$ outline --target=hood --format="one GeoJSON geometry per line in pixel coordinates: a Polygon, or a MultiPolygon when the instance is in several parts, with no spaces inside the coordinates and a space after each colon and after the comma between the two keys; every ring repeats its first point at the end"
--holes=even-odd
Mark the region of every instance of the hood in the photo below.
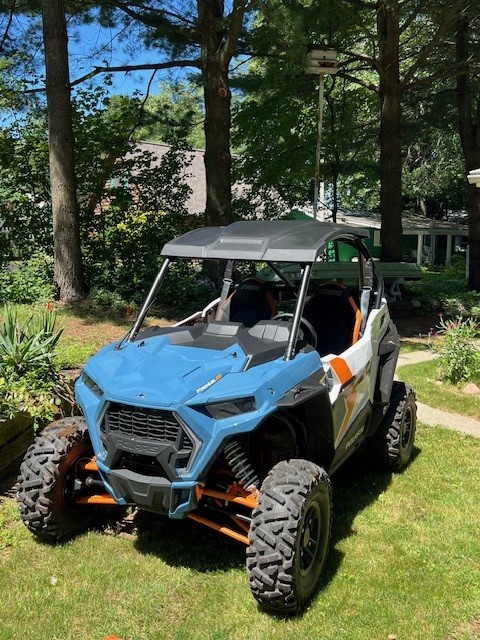
{"type": "Polygon", "coordinates": [[[248,359],[238,344],[229,347],[222,351],[175,345],[171,344],[167,337],[163,336],[145,340],[140,343],[128,343],[119,350],[115,350],[116,344],[106,347],[88,361],[84,371],[100,386],[108,400],[152,407],[156,405],[164,407],[185,402],[202,393],[228,374],[242,372],[248,359]]]}

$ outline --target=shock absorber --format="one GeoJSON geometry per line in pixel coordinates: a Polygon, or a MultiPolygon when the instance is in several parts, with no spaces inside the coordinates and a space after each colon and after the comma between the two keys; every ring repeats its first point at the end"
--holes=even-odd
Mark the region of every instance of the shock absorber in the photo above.
{"type": "Polygon", "coordinates": [[[236,479],[246,490],[251,491],[258,490],[260,482],[258,477],[241,446],[236,440],[232,440],[224,447],[223,451],[236,479]]]}

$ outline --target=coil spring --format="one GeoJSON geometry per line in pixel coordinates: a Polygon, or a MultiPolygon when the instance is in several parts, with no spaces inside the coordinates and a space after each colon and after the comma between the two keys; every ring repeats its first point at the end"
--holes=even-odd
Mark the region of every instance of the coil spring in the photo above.
{"type": "Polygon", "coordinates": [[[233,440],[225,446],[223,450],[229,464],[234,474],[236,479],[244,488],[249,489],[253,488],[258,489],[260,483],[259,479],[241,446],[236,440],[233,440]]]}

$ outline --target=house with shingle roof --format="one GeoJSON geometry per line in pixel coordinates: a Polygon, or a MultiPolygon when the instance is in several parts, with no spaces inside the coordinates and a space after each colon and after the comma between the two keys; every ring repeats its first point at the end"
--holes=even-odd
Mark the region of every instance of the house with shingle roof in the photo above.
{"type": "MultiPolygon", "coordinates": [[[[185,150],[186,165],[181,177],[190,190],[190,194],[187,199],[185,206],[189,214],[194,215],[203,215],[206,203],[206,176],[204,160],[204,150],[196,149],[185,150]]],[[[134,153],[139,153],[146,152],[150,154],[152,159],[151,167],[154,168],[160,166],[163,158],[171,149],[171,145],[159,143],[139,141],[135,144],[134,153]]],[[[240,197],[246,192],[246,185],[241,182],[236,182],[232,187],[232,191],[236,197],[240,197]]]]}
{"type": "MultiPolygon", "coordinates": [[[[403,217],[403,247],[406,260],[420,265],[425,262],[432,264],[449,264],[453,253],[463,252],[468,241],[468,226],[461,221],[435,220],[418,215],[403,217]]],[[[189,214],[202,215],[205,209],[206,197],[206,179],[203,150],[193,149],[185,151],[187,161],[182,178],[190,189],[190,194],[186,202],[186,208],[189,214]]],[[[370,230],[370,250],[373,256],[380,256],[380,216],[375,214],[338,212],[337,221],[370,230]]],[[[139,141],[135,146],[135,152],[148,152],[152,158],[152,167],[160,166],[164,156],[172,148],[168,144],[139,141]]],[[[247,194],[248,187],[245,183],[237,182],[232,188],[237,197],[247,194]]],[[[311,206],[301,209],[307,217],[312,217],[311,206]]],[[[475,174],[474,178],[480,187],[480,170],[469,175],[475,174]]],[[[300,212],[293,212],[295,217],[300,212]]]]}
{"type": "MultiPolygon", "coordinates": [[[[204,150],[193,149],[185,151],[186,161],[186,165],[182,177],[183,181],[187,184],[190,189],[190,194],[186,202],[186,208],[189,214],[200,215],[204,213],[206,200],[206,183],[204,157],[204,150]]],[[[139,141],[135,145],[134,153],[145,152],[151,154],[152,159],[151,168],[160,167],[163,158],[171,149],[171,145],[160,143],[156,143],[139,141]]]]}

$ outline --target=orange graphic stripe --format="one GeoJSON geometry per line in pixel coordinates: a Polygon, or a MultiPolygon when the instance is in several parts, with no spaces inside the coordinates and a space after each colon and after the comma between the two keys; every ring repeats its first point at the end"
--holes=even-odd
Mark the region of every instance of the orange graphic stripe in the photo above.
{"type": "Polygon", "coordinates": [[[350,380],[352,379],[353,375],[351,370],[349,366],[345,360],[339,357],[331,359],[330,363],[340,381],[344,385],[350,380]]]}
{"type": "Polygon", "coordinates": [[[118,507],[118,502],[114,498],[108,494],[98,494],[94,495],[81,496],[75,499],[76,504],[84,504],[93,505],[91,504],[100,505],[117,505],[118,507]]]}

